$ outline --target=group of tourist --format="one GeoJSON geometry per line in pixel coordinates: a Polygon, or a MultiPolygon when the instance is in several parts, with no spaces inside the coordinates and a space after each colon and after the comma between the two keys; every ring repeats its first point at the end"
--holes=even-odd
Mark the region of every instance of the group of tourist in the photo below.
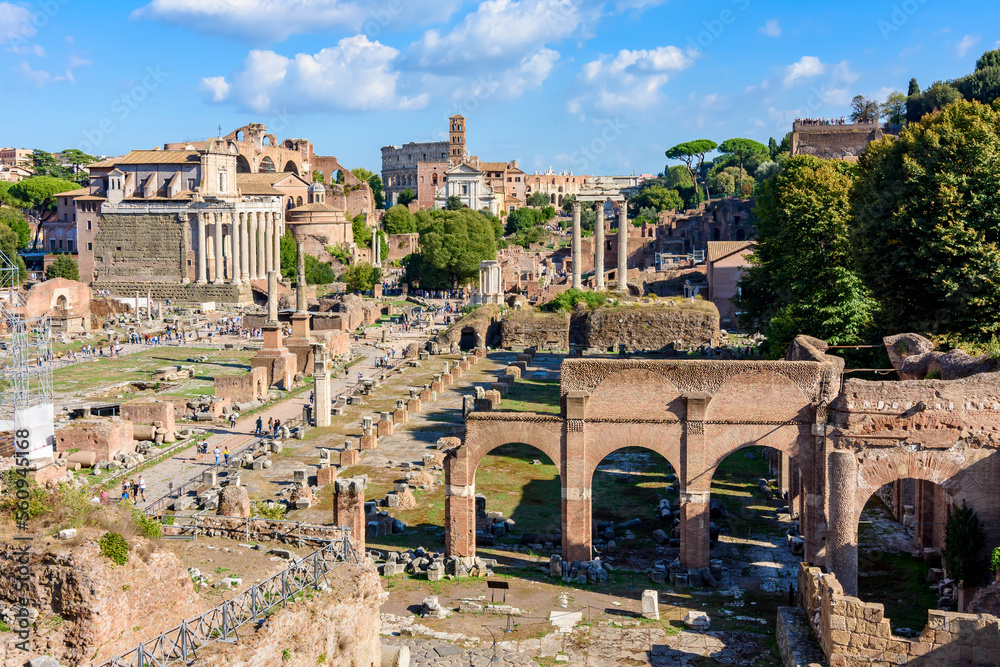
{"type": "MultiPolygon", "coordinates": [[[[139,500],[146,502],[145,492],[146,484],[143,476],[141,474],[138,479],[122,480],[121,501],[127,501],[131,500],[134,503],[139,500]]],[[[105,498],[104,493],[102,495],[102,502],[105,498]]]]}
{"type": "Polygon", "coordinates": [[[843,125],[848,124],[846,117],[842,117],[837,118],[833,117],[815,118],[811,118],[801,119],[797,118],[795,122],[804,125],[843,125]]]}

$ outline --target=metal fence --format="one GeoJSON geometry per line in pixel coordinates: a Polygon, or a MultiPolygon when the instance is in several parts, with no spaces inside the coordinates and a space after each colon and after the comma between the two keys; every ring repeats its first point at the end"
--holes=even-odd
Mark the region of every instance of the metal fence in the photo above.
{"type": "Polygon", "coordinates": [[[216,642],[235,643],[239,638],[237,629],[246,624],[263,620],[270,610],[292,601],[297,593],[308,587],[319,588],[321,584],[330,585],[326,575],[345,562],[358,563],[358,558],[350,541],[348,529],[337,529],[342,533],[338,538],[330,541],[313,553],[266,580],[254,585],[234,598],[139,645],[127,652],[100,663],[91,663],[91,667],[165,667],[182,661],[186,663],[197,657],[197,651],[216,642]]]}

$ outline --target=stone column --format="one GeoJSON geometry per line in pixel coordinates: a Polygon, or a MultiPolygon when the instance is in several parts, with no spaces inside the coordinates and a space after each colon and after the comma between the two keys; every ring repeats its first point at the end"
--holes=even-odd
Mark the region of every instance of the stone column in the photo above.
{"type": "Polygon", "coordinates": [[[224,280],[223,245],[222,216],[219,212],[213,212],[214,226],[214,244],[215,266],[215,274],[213,284],[222,284],[224,280]]]}
{"type": "MultiPolygon", "coordinates": [[[[567,561],[585,561],[592,559],[592,500],[591,481],[593,472],[586,456],[566,455],[560,469],[562,524],[562,558],[567,561]]],[[[584,391],[570,391],[565,398],[565,452],[586,453],[585,416],[589,394],[584,391]]]]}
{"type": "Polygon", "coordinates": [[[255,280],[259,278],[257,263],[257,251],[258,247],[257,242],[258,235],[257,230],[257,213],[249,213],[247,221],[248,223],[248,258],[249,280],[255,280]]]}
{"type": "Polygon", "coordinates": [[[199,285],[207,283],[207,239],[205,217],[203,212],[196,213],[197,225],[197,238],[198,242],[197,259],[197,276],[196,281],[199,285]]]}
{"type": "MultiPolygon", "coordinates": [[[[265,261],[265,272],[268,274],[275,269],[273,261],[274,257],[272,250],[273,246],[274,232],[274,225],[269,214],[265,213],[264,224],[265,230],[265,242],[262,250],[265,261]]],[[[271,280],[269,274],[267,279],[271,280]]]]}
{"type": "Polygon", "coordinates": [[[446,472],[445,526],[446,530],[446,555],[464,558],[475,556],[476,545],[475,538],[475,495],[474,472],[470,473],[469,468],[468,453],[464,447],[457,451],[455,456],[448,457],[445,462],[446,472]]]}
{"type": "Polygon", "coordinates": [[[273,270],[268,272],[268,324],[278,324],[278,299],[277,294],[278,272],[273,270]]]}
{"type": "Polygon", "coordinates": [[[305,276],[305,259],[304,242],[298,241],[296,245],[297,255],[297,269],[296,292],[296,311],[300,314],[304,314],[308,311],[306,299],[305,285],[306,281],[305,276]]]}
{"type": "Polygon", "coordinates": [[[857,462],[853,450],[835,450],[830,452],[828,475],[830,512],[827,537],[827,570],[836,575],[843,588],[846,595],[857,596],[858,556],[857,547],[855,506],[857,491],[857,462]]]}
{"type": "Polygon", "coordinates": [[[705,419],[711,395],[700,392],[685,393],[687,418],[684,422],[684,429],[681,451],[680,531],[681,547],[680,556],[681,566],[688,568],[709,567],[710,551],[710,491],[711,471],[707,469],[705,453],[707,446],[705,432],[705,419]]]}
{"type": "Polygon", "coordinates": [[[582,288],[581,271],[581,204],[579,200],[574,200],[572,204],[572,288],[578,290],[582,288]]]}
{"type": "Polygon", "coordinates": [[[264,219],[264,213],[257,213],[257,277],[262,279],[267,278],[267,261],[266,257],[267,253],[263,250],[267,247],[264,240],[264,229],[267,225],[264,219]]]}
{"type": "Polygon", "coordinates": [[[619,290],[628,294],[627,277],[628,237],[627,201],[621,200],[619,210],[619,229],[618,262],[619,290]]]}
{"type": "Polygon", "coordinates": [[[595,271],[596,281],[595,290],[600,291],[605,290],[604,271],[604,257],[605,233],[604,226],[605,222],[604,213],[604,201],[598,201],[595,210],[595,271]]]}
{"type": "Polygon", "coordinates": [[[366,483],[363,477],[343,480],[338,479],[334,483],[334,524],[339,527],[351,528],[350,539],[359,557],[363,559],[365,551],[365,532],[366,524],[364,504],[366,483]]]}
{"type": "Polygon", "coordinates": [[[231,275],[233,284],[238,284],[242,283],[240,237],[241,215],[234,210],[230,212],[231,222],[231,258],[232,268],[231,275]]]}
{"type": "Polygon", "coordinates": [[[152,304],[151,297],[151,291],[147,288],[147,317],[149,325],[152,326],[154,321],[152,304]]]}
{"type": "Polygon", "coordinates": [[[274,229],[273,245],[272,249],[274,270],[281,272],[280,253],[280,241],[284,231],[279,216],[276,214],[272,214],[274,229]]]}
{"type": "Polygon", "coordinates": [[[241,277],[243,281],[249,282],[251,278],[250,265],[250,247],[248,230],[249,222],[249,218],[253,214],[240,213],[240,224],[239,231],[241,252],[240,253],[240,267],[241,277]]]}
{"type": "Polygon", "coordinates": [[[328,427],[331,423],[331,401],[330,378],[327,368],[326,347],[325,343],[314,343],[312,347],[314,352],[314,400],[313,409],[316,427],[328,427]]]}

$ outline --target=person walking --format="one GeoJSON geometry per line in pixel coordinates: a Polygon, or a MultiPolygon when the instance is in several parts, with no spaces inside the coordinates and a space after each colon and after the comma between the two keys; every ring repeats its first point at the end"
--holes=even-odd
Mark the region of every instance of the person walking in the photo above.
{"type": "Polygon", "coordinates": [[[232,429],[235,429],[236,423],[236,414],[237,413],[233,412],[230,414],[229,421],[232,429]]]}
{"type": "Polygon", "coordinates": [[[273,435],[272,437],[276,439],[278,436],[278,434],[280,426],[281,421],[276,419],[274,423],[273,430],[273,435]]]}
{"type": "Polygon", "coordinates": [[[129,498],[129,486],[127,480],[123,480],[122,485],[121,500],[126,502],[129,498]]]}
{"type": "Polygon", "coordinates": [[[141,496],[142,502],[146,502],[145,492],[146,488],[146,483],[143,476],[141,474],[138,481],[138,488],[140,496],[141,496]]]}
{"type": "Polygon", "coordinates": [[[213,451],[215,456],[215,464],[218,465],[220,461],[220,450],[217,445],[216,445],[213,451]]]}
{"type": "Polygon", "coordinates": [[[263,422],[261,416],[258,416],[256,423],[255,436],[260,436],[261,434],[263,422]]]}
{"type": "Polygon", "coordinates": [[[223,456],[224,456],[225,464],[228,468],[229,465],[230,453],[228,446],[224,449],[223,456]]]}

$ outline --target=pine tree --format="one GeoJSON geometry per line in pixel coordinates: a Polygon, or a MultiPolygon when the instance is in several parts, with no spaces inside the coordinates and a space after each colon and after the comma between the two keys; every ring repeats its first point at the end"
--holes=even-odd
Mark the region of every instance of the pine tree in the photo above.
{"type": "Polygon", "coordinates": [[[907,97],[911,97],[915,95],[921,95],[921,90],[915,78],[911,78],[908,88],[907,93],[907,97]]]}
{"type": "Polygon", "coordinates": [[[985,544],[985,534],[976,512],[963,501],[961,507],[954,508],[949,515],[945,531],[945,546],[942,553],[948,577],[957,581],[963,586],[977,586],[985,576],[986,568],[980,553],[985,544]]]}

